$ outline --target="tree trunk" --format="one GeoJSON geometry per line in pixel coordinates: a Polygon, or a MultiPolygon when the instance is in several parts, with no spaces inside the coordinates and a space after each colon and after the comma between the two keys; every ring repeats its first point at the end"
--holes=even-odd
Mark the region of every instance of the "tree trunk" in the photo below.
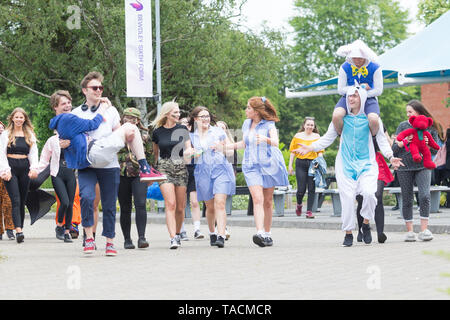
{"type": "Polygon", "coordinates": [[[134,98],[135,104],[136,104],[136,108],[141,112],[141,122],[145,128],[146,127],[148,126],[148,120],[146,116],[147,114],[147,98],[134,98]]]}

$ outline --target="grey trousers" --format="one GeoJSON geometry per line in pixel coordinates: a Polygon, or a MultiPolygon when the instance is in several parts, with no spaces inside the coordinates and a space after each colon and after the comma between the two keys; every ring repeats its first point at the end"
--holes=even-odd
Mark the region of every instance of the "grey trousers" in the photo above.
{"type": "Polygon", "coordinates": [[[425,169],[415,171],[397,171],[397,174],[400,186],[403,201],[402,210],[404,220],[408,222],[413,220],[413,204],[414,196],[413,187],[415,182],[418,188],[418,199],[420,206],[420,215],[421,219],[428,219],[430,211],[430,196],[431,174],[431,170],[425,169]]]}

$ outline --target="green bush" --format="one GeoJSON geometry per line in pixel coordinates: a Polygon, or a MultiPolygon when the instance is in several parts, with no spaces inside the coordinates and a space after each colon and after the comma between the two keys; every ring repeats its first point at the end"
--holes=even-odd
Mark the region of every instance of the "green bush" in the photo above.
{"type": "Polygon", "coordinates": [[[248,207],[249,196],[247,195],[234,195],[232,198],[232,210],[246,210],[248,207]]]}

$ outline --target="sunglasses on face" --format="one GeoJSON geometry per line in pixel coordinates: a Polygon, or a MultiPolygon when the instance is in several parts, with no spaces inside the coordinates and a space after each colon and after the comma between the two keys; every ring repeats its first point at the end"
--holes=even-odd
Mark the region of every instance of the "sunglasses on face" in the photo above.
{"type": "Polygon", "coordinates": [[[102,86],[90,86],[87,88],[91,88],[93,91],[97,91],[98,90],[103,91],[104,89],[104,87],[102,86]]]}

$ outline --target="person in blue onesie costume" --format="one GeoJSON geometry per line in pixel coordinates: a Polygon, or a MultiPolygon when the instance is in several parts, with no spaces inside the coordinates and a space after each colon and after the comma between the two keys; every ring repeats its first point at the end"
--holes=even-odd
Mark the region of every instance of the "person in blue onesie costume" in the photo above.
{"type": "MultiPolygon", "coordinates": [[[[352,230],[356,229],[355,198],[359,193],[364,197],[360,215],[364,218],[362,228],[363,239],[366,244],[372,243],[369,221],[373,220],[377,201],[375,194],[377,190],[378,168],[375,151],[369,127],[369,122],[363,110],[367,95],[367,90],[357,87],[350,87],[346,93],[347,114],[344,118],[344,123],[338,152],[335,163],[336,177],[342,209],[342,229],[346,234],[344,239],[343,246],[348,247],[352,245],[353,241],[352,230]]],[[[330,124],[327,133],[309,146],[304,145],[293,151],[303,154],[313,151],[323,150],[334,142],[339,135],[332,122],[330,124]]],[[[376,136],[376,140],[383,155],[388,158],[394,168],[398,168],[402,163],[400,158],[395,158],[389,143],[385,136],[381,119],[378,120],[380,129],[376,136]]]]}

